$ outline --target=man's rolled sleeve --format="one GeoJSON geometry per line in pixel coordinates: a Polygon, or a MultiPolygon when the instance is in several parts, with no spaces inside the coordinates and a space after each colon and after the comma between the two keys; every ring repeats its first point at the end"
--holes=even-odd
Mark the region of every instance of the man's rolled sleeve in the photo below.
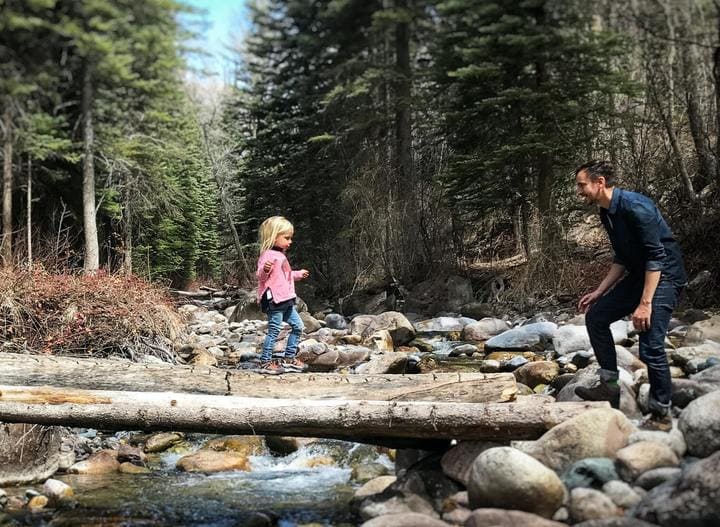
{"type": "Polygon", "coordinates": [[[647,207],[643,204],[639,204],[630,211],[630,221],[635,224],[641,242],[645,253],[645,271],[664,271],[666,263],[666,251],[660,239],[660,225],[656,211],[647,207]]]}

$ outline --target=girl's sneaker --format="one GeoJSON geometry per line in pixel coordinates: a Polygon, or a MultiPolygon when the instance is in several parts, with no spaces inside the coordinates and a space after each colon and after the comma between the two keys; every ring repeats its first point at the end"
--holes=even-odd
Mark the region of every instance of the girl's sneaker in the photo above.
{"type": "Polygon", "coordinates": [[[282,366],[285,370],[284,371],[301,373],[306,371],[308,368],[307,364],[300,360],[296,358],[290,359],[283,359],[282,366]]]}
{"type": "Polygon", "coordinates": [[[262,362],[258,371],[261,373],[269,375],[277,375],[282,374],[286,372],[286,370],[279,361],[275,360],[270,361],[262,362]]]}

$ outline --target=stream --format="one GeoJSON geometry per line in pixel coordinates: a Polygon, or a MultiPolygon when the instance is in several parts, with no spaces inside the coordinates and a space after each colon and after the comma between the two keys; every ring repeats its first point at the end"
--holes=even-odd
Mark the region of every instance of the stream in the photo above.
{"type": "MultiPolygon", "coordinates": [[[[175,462],[189,451],[179,453],[167,452],[151,458],[149,474],[131,475],[119,473],[93,475],[55,474],[55,478],[68,484],[75,490],[75,508],[49,509],[33,513],[25,511],[3,517],[0,512],[0,526],[23,525],[56,527],[85,526],[119,527],[132,526],[172,526],[223,527],[276,525],[280,527],[312,526],[345,527],[360,523],[350,511],[349,502],[360,483],[352,479],[353,467],[370,463],[384,466],[388,473],[393,473],[393,461],[372,446],[332,440],[317,440],[284,457],[268,455],[250,456],[251,470],[210,474],[186,473],[175,469],[175,462]]],[[[213,436],[193,435],[190,439],[190,452],[198,449],[203,442],[213,436]]],[[[8,494],[23,495],[28,488],[40,490],[41,486],[23,486],[8,490],[8,494]]]]}

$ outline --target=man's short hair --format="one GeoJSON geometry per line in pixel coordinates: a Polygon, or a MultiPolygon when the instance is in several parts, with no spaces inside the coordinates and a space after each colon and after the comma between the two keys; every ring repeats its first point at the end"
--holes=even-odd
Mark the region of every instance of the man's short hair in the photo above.
{"type": "Polygon", "coordinates": [[[607,187],[612,187],[615,183],[615,168],[611,162],[603,160],[593,160],[579,166],[575,171],[575,177],[582,171],[585,171],[587,175],[592,181],[596,181],[600,176],[604,177],[607,187]]]}

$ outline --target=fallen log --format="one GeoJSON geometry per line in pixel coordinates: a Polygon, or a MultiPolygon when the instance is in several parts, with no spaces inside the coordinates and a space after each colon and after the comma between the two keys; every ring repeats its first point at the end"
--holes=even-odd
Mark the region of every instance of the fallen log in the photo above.
{"type": "Polygon", "coordinates": [[[512,403],[458,403],[406,401],[272,399],[156,392],[155,393],[72,390],[53,387],[4,386],[0,387],[0,421],[122,430],[173,430],[206,433],[280,435],[339,438],[350,440],[361,440],[365,438],[395,438],[485,440],[535,439],[554,426],[591,408],[608,407],[608,403],[571,402],[557,403],[535,401],[512,403]]]}
{"type": "Polygon", "coordinates": [[[142,364],[124,360],[96,359],[0,353],[0,384],[7,385],[51,386],[60,387],[142,392],[174,392],[215,395],[236,395],[246,397],[316,399],[339,398],[353,400],[414,400],[460,402],[504,402],[514,400],[518,387],[511,373],[484,374],[480,373],[455,373],[400,375],[292,374],[265,376],[257,373],[217,368],[162,364],[142,364]]]}

